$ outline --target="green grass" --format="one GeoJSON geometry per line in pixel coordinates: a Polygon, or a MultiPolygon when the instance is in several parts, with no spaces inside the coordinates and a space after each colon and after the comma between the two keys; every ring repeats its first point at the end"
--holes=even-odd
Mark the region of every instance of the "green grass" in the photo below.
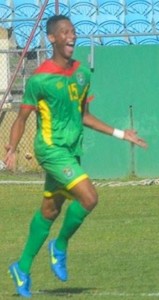
{"type": "MultiPolygon", "coordinates": [[[[99,299],[113,300],[117,299],[128,300],[154,299],[159,298],[159,199],[159,186],[113,187],[98,188],[98,191],[100,200],[98,205],[85,221],[79,231],[74,235],[70,241],[68,261],[69,279],[68,283],[63,283],[57,280],[50,271],[47,247],[47,240],[34,262],[32,270],[33,289],[33,299],[39,300],[60,299],[82,300],[99,299]]],[[[14,293],[14,286],[12,281],[7,274],[8,265],[13,261],[18,259],[26,238],[29,222],[35,210],[40,206],[43,187],[39,185],[37,186],[11,185],[0,185],[1,204],[0,227],[1,234],[0,239],[0,299],[20,299],[14,293]]],[[[69,202],[67,202],[61,215],[55,224],[50,234],[50,238],[55,237],[58,231],[64,215],[65,210],[69,202]]]]}

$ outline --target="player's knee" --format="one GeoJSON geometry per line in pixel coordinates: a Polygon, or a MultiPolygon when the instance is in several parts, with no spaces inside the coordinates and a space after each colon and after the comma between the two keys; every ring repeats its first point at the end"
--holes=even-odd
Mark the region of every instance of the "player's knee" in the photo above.
{"type": "Polygon", "coordinates": [[[52,220],[55,220],[58,216],[60,214],[60,210],[56,209],[46,208],[42,208],[42,213],[44,217],[44,218],[52,220]]]}
{"type": "Polygon", "coordinates": [[[61,206],[56,206],[53,200],[52,199],[48,199],[44,198],[41,209],[42,213],[44,217],[44,218],[52,220],[55,220],[57,218],[61,211],[61,206]]]}
{"type": "Polygon", "coordinates": [[[91,211],[92,210],[94,209],[98,202],[98,195],[96,191],[94,190],[90,192],[86,195],[85,201],[85,205],[84,205],[86,209],[91,211]]]}

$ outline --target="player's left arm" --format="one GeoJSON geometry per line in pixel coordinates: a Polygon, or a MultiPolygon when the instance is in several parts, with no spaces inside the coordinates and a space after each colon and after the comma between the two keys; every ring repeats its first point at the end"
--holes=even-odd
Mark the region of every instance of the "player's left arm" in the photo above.
{"type": "Polygon", "coordinates": [[[141,147],[147,148],[147,144],[142,138],[138,137],[137,132],[134,130],[129,129],[123,130],[119,130],[121,129],[114,128],[108,124],[100,120],[93,115],[89,112],[89,106],[88,102],[85,106],[83,114],[83,123],[84,125],[102,133],[116,137],[133,143],[141,147]]]}

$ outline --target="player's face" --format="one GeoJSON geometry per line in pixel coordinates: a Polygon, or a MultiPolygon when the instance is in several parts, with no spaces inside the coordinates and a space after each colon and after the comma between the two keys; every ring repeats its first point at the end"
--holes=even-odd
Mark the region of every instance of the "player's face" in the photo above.
{"type": "Polygon", "coordinates": [[[61,56],[61,58],[68,59],[70,59],[73,53],[74,48],[76,39],[76,36],[74,27],[70,21],[68,20],[62,20],[57,23],[55,32],[54,33],[54,34],[49,37],[50,41],[54,44],[54,52],[56,56],[61,56]]]}

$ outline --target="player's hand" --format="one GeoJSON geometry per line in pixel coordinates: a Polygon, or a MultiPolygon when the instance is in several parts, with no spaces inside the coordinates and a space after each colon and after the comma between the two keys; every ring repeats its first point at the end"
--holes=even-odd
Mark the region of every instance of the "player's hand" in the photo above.
{"type": "Polygon", "coordinates": [[[14,172],[16,165],[16,155],[14,151],[13,151],[11,146],[10,145],[6,145],[5,148],[7,152],[5,157],[4,160],[5,165],[6,169],[11,170],[13,170],[14,172]]]}
{"type": "Polygon", "coordinates": [[[137,132],[134,130],[125,130],[124,133],[124,139],[137,145],[144,148],[147,148],[147,143],[141,138],[137,136],[137,132]]]}

